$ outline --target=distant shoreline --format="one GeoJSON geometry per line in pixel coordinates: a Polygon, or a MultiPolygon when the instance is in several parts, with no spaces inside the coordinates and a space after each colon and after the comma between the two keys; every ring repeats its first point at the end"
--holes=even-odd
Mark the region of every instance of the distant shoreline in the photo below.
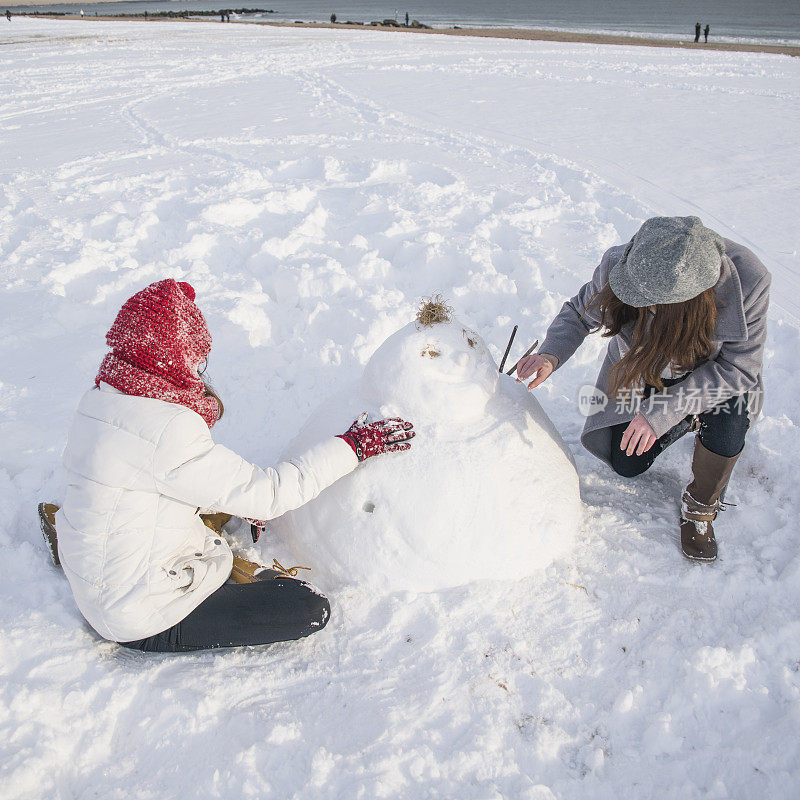
{"type": "Polygon", "coordinates": [[[519,28],[487,28],[469,27],[447,28],[412,28],[387,26],[355,25],[320,23],[294,23],[259,21],[251,24],[263,24],[277,27],[373,30],[388,32],[406,32],[433,35],[469,36],[475,37],[577,43],[624,45],[681,48],[696,50],[710,50],[744,52],[762,52],[788,55],[800,58],[800,46],[773,44],[728,43],[724,42],[694,43],[691,36],[687,36],[687,41],[619,34],[602,34],[519,28]]]}
{"type": "MultiPolygon", "coordinates": [[[[691,35],[687,35],[687,41],[620,34],[616,35],[521,28],[486,28],[470,27],[422,28],[360,24],[309,22],[274,22],[262,20],[237,20],[235,24],[244,24],[297,29],[321,29],[367,31],[505,39],[569,43],[671,48],[705,51],[768,53],[800,57],[800,46],[777,44],[761,44],[721,42],[695,43],[691,35]]],[[[140,15],[117,15],[95,16],[87,13],[83,18],[78,15],[50,15],[45,13],[33,14],[29,12],[24,16],[41,19],[99,21],[170,21],[174,18],[152,16],[147,19],[140,15]]],[[[209,18],[204,19],[176,17],[177,21],[222,24],[209,18]]]]}

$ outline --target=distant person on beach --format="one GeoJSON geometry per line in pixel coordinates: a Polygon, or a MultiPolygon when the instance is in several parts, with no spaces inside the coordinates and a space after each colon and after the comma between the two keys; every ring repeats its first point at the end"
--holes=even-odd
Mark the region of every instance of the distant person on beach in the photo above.
{"type": "Polygon", "coordinates": [[[337,20],[337,17],[335,13],[332,13],[330,18],[330,22],[333,24],[335,24],[337,20]]]}
{"type": "Polygon", "coordinates": [[[11,14],[9,10],[6,10],[5,14],[6,14],[7,19],[10,23],[11,19],[11,14]]]}
{"type": "Polygon", "coordinates": [[[695,26],[695,37],[694,42],[698,44],[699,40],[701,32],[701,23],[697,22],[695,26]]]}
{"type": "Polygon", "coordinates": [[[409,14],[407,11],[405,14],[405,26],[408,27],[409,25],[409,14]]]}
{"type": "Polygon", "coordinates": [[[710,27],[707,23],[704,29],[704,40],[706,44],[708,42],[708,38],[710,31],[710,27]]]}

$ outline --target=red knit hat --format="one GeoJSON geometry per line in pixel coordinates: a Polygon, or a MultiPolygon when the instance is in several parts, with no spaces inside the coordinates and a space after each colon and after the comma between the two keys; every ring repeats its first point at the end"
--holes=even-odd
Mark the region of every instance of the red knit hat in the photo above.
{"type": "Polygon", "coordinates": [[[195,292],[190,284],[168,279],[153,283],[127,300],[105,338],[113,351],[105,356],[95,382],[104,382],[127,394],[154,398],[183,405],[199,413],[211,427],[216,421],[219,411],[216,399],[206,395],[205,387],[198,373],[199,366],[206,360],[211,348],[211,337],[202,314],[194,302],[195,292]]]}

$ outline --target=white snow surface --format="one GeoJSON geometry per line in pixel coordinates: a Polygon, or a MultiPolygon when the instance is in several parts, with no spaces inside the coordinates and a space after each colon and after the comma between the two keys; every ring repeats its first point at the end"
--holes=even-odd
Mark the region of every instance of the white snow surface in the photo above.
{"type": "Polygon", "coordinates": [[[536,399],[511,377],[498,374],[498,367],[480,336],[457,319],[427,326],[415,320],[388,338],[371,357],[358,384],[346,387],[317,410],[280,459],[296,457],[337,430],[343,430],[364,409],[374,418],[399,416],[416,424],[411,451],[374,457],[307,504],[272,524],[282,546],[299,564],[316,563],[315,581],[325,591],[350,584],[386,590],[432,591],[463,585],[481,579],[520,579],[564,556],[573,544],[582,519],[578,479],[571,454],[536,399]]]}
{"type": "MultiPolygon", "coordinates": [[[[0,572],[0,743],[3,798],[457,798],[792,798],[800,784],[800,543],[797,482],[798,402],[800,61],[781,56],[205,24],[21,20],[0,26],[0,246],[4,284],[0,302],[0,572]],[[679,442],[639,479],[625,482],[580,448],[576,392],[594,379],[604,342],[595,336],[535,394],[575,456],[585,507],[574,549],[526,578],[486,578],[455,589],[380,593],[359,585],[331,593],[333,613],[327,629],[298,643],[182,656],[134,654],[94,636],[75,609],[66,580],[49,564],[34,516],[37,501],[61,497],[60,455],[71,416],[105,352],[103,337],[122,301],[143,285],[166,276],[192,281],[215,338],[210,371],[228,409],[213,435],[253,460],[269,465],[322,401],[356,381],[379,344],[413,317],[419,298],[441,290],[499,360],[512,324],[520,324],[517,357],[593,270],[604,248],[625,240],[651,214],[690,214],[755,250],[775,276],[765,367],[765,416],[750,434],[726,499],[738,504],[718,519],[719,562],[700,566],[682,560],[676,540],[679,490],[687,478],[691,441],[679,442]]],[[[252,557],[283,556],[267,533],[256,548],[238,541],[252,557]]]]}

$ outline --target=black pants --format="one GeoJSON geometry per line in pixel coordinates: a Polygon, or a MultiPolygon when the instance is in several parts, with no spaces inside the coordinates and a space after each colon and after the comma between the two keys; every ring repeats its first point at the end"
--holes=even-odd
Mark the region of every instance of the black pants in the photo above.
{"type": "Polygon", "coordinates": [[[248,584],[225,584],[212,594],[183,620],[167,630],[141,640],[118,643],[125,647],[150,652],[183,652],[224,647],[265,644],[302,638],[324,628],[330,616],[330,606],[328,600],[302,581],[282,577],[248,584]]]}
{"type": "MultiPolygon", "coordinates": [[[[704,447],[715,454],[725,457],[732,457],[741,452],[749,425],[748,403],[749,399],[746,394],[732,398],[699,415],[700,426],[698,436],[704,447]]],[[[635,454],[628,456],[620,447],[624,432],[629,423],[621,423],[611,427],[611,460],[613,469],[623,477],[634,477],[643,473],[650,467],[661,452],[683,436],[691,429],[693,418],[689,415],[659,438],[649,450],[640,455],[635,454]]],[[[645,398],[649,397],[655,387],[647,386],[645,390],[645,398]]],[[[663,381],[666,387],[678,381],[663,381]]]]}

